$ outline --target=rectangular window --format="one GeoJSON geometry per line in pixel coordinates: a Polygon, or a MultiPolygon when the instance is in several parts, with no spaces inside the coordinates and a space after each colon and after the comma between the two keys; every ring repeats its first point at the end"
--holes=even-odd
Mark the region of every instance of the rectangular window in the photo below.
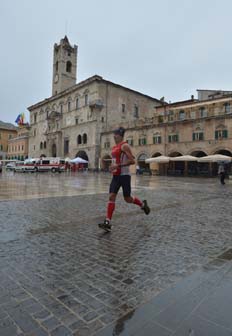
{"type": "Polygon", "coordinates": [[[79,99],[77,97],[76,102],[76,109],[79,109],[79,99]]]}
{"type": "Polygon", "coordinates": [[[139,117],[139,109],[137,105],[135,105],[134,108],[134,117],[137,118],[139,117]]]}
{"type": "Polygon", "coordinates": [[[127,143],[131,146],[133,146],[133,139],[131,138],[129,139],[127,139],[127,143]]]}
{"type": "Polygon", "coordinates": [[[200,141],[204,140],[204,133],[202,132],[194,132],[192,136],[193,136],[193,141],[200,141]]]}
{"type": "Polygon", "coordinates": [[[125,113],[125,104],[122,104],[122,113],[125,113]]]}
{"type": "Polygon", "coordinates": [[[168,141],[169,143],[178,142],[179,141],[179,137],[178,134],[172,134],[174,135],[169,135],[168,137],[168,141]]]}
{"type": "Polygon", "coordinates": [[[225,103],[224,105],[225,109],[225,113],[230,113],[231,111],[230,107],[230,103],[225,103]]]}
{"type": "Polygon", "coordinates": [[[199,110],[200,114],[200,118],[208,117],[207,116],[207,111],[205,107],[201,107],[199,110]]]}
{"type": "Polygon", "coordinates": [[[146,138],[140,138],[139,141],[139,146],[147,145],[146,144],[146,138]]]}
{"type": "Polygon", "coordinates": [[[60,107],[60,112],[62,115],[63,111],[63,104],[61,104],[60,107]]]}
{"type": "Polygon", "coordinates": [[[75,124],[78,125],[79,119],[77,117],[75,120],[75,124]]]}
{"type": "Polygon", "coordinates": [[[164,116],[160,115],[158,117],[158,123],[163,123],[164,121],[164,116]]]}
{"type": "Polygon", "coordinates": [[[85,106],[88,105],[88,94],[85,94],[85,106]]]}
{"type": "Polygon", "coordinates": [[[170,122],[174,121],[174,112],[172,111],[168,111],[168,122],[170,122]]]}
{"type": "Polygon", "coordinates": [[[191,111],[190,115],[191,117],[191,119],[195,119],[196,117],[196,112],[195,111],[191,111]]]}
{"type": "Polygon", "coordinates": [[[110,142],[108,141],[104,143],[104,148],[106,149],[110,148],[110,142]]]}
{"type": "Polygon", "coordinates": [[[104,117],[102,117],[101,120],[102,123],[104,123],[104,117]]]}
{"type": "Polygon", "coordinates": [[[219,139],[228,138],[228,131],[226,130],[217,130],[219,131],[215,131],[215,139],[219,139]]]}
{"type": "Polygon", "coordinates": [[[179,112],[179,120],[184,120],[186,117],[185,112],[186,111],[182,110],[180,111],[179,112]]]}
{"type": "Polygon", "coordinates": [[[157,135],[153,136],[153,144],[161,144],[161,136],[160,135],[157,135]]]}
{"type": "Polygon", "coordinates": [[[68,139],[64,139],[64,155],[69,153],[69,140],[68,139]]]}
{"type": "Polygon", "coordinates": [[[68,112],[72,111],[71,110],[71,102],[69,100],[68,105],[68,112]]]}

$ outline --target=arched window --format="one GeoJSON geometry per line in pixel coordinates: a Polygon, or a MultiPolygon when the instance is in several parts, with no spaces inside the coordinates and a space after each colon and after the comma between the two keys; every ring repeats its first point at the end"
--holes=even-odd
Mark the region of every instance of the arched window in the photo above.
{"type": "Polygon", "coordinates": [[[40,145],[40,149],[43,149],[43,142],[41,142],[40,145]]]}
{"type": "Polygon", "coordinates": [[[72,69],[72,63],[69,61],[67,61],[66,66],[66,72],[67,72],[71,73],[72,69]]]}
{"type": "Polygon", "coordinates": [[[83,135],[83,143],[86,144],[87,144],[87,134],[85,132],[83,135]]]}
{"type": "Polygon", "coordinates": [[[81,135],[78,135],[77,140],[77,144],[81,144],[82,143],[82,139],[81,135]]]}
{"type": "Polygon", "coordinates": [[[44,149],[46,149],[46,141],[44,141],[44,149]]]}
{"type": "Polygon", "coordinates": [[[79,107],[79,100],[80,99],[76,98],[76,109],[80,108],[79,107]]]}
{"type": "Polygon", "coordinates": [[[72,111],[71,110],[71,101],[69,101],[68,104],[68,112],[72,111]]]}

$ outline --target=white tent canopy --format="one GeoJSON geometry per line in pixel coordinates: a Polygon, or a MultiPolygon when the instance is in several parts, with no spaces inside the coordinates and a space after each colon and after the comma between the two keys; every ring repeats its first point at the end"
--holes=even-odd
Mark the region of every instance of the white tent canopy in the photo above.
{"type": "Polygon", "coordinates": [[[215,155],[210,155],[202,157],[198,159],[198,162],[218,162],[223,161],[230,162],[232,159],[232,157],[220,154],[213,154],[215,155]]]}
{"type": "Polygon", "coordinates": [[[168,163],[170,159],[170,158],[166,156],[160,155],[160,156],[149,158],[144,161],[147,163],[168,163]]]}
{"type": "Polygon", "coordinates": [[[199,158],[189,155],[182,155],[184,156],[172,157],[171,156],[170,161],[197,161],[198,159],[199,158]]]}
{"type": "Polygon", "coordinates": [[[69,162],[73,163],[77,163],[75,164],[82,163],[88,163],[88,161],[83,159],[79,157],[77,157],[73,159],[69,162]]]}

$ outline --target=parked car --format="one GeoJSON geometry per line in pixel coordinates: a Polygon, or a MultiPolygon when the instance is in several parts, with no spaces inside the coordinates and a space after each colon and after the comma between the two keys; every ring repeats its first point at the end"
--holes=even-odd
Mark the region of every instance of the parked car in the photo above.
{"type": "Polygon", "coordinates": [[[6,170],[13,170],[14,172],[16,165],[20,165],[21,164],[22,166],[23,162],[24,161],[11,161],[13,162],[8,162],[6,165],[6,170]]]}

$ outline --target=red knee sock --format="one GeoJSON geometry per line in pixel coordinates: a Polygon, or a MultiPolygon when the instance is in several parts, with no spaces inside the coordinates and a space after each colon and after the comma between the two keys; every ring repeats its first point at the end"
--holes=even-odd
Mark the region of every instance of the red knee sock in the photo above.
{"type": "Polygon", "coordinates": [[[134,197],[133,202],[135,204],[141,207],[143,203],[142,204],[142,200],[141,202],[138,198],[134,197]]]}
{"type": "Polygon", "coordinates": [[[115,207],[115,202],[109,201],[107,207],[107,212],[106,219],[111,220],[115,207]]]}

